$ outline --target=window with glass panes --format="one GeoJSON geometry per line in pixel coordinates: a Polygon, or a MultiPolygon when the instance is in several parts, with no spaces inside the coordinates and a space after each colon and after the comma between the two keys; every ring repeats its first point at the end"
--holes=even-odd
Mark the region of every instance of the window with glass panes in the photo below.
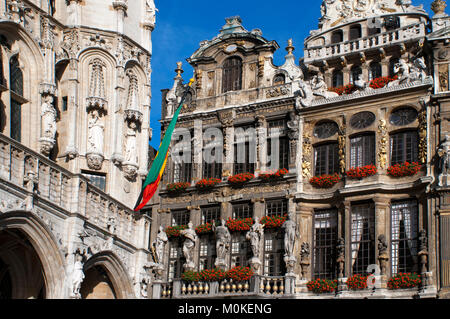
{"type": "Polygon", "coordinates": [[[175,279],[181,278],[182,270],[185,259],[182,250],[182,243],[179,239],[169,240],[169,252],[168,275],[168,281],[175,279]]]}
{"type": "Polygon", "coordinates": [[[223,65],[222,88],[223,93],[230,91],[234,91],[242,89],[242,60],[238,57],[231,57],[226,60],[223,65]]]}
{"type": "Polygon", "coordinates": [[[284,253],[284,232],[275,230],[269,230],[264,233],[264,275],[267,276],[283,276],[286,272],[285,263],[283,259],[284,253]]]}
{"type": "Polygon", "coordinates": [[[290,151],[289,144],[289,140],[286,135],[287,123],[287,119],[278,119],[280,120],[268,121],[269,137],[267,141],[267,158],[269,166],[273,169],[280,169],[284,168],[289,169],[289,155],[290,151]],[[278,149],[273,156],[276,156],[278,161],[276,167],[273,167],[271,161],[272,152],[272,148],[277,146],[278,149]],[[269,138],[273,134],[274,138],[269,138]],[[278,139],[278,143],[276,143],[275,139],[278,139]]]}
{"type": "Polygon", "coordinates": [[[252,126],[246,126],[244,127],[239,127],[235,128],[234,160],[234,174],[247,173],[245,172],[254,173],[256,160],[256,129],[252,126]]]}
{"type": "Polygon", "coordinates": [[[206,269],[213,269],[215,266],[216,250],[215,243],[214,234],[205,234],[200,236],[199,245],[199,271],[206,269]]]}
{"type": "Polygon", "coordinates": [[[95,186],[104,191],[106,190],[106,175],[104,174],[98,174],[90,172],[82,172],[82,175],[89,179],[90,182],[95,186]]]}
{"type": "MultiPolygon", "coordinates": [[[[190,183],[192,179],[193,147],[193,141],[189,140],[186,141],[187,136],[179,135],[178,142],[177,140],[176,146],[173,151],[179,156],[179,162],[174,162],[173,183],[181,182],[186,182],[190,183]]],[[[189,136],[193,136],[193,131],[191,131],[189,136]]]]}
{"type": "Polygon", "coordinates": [[[382,76],[382,68],[380,63],[376,62],[372,63],[371,62],[369,69],[369,81],[380,77],[382,76]]]}
{"type": "Polygon", "coordinates": [[[237,219],[252,218],[253,216],[253,205],[250,203],[238,203],[232,205],[232,209],[233,219],[237,219]]]}
{"type": "Polygon", "coordinates": [[[353,274],[365,274],[369,265],[375,264],[375,240],[374,203],[364,203],[362,204],[356,204],[351,206],[351,252],[352,268],[353,274]]]}
{"type": "MultiPolygon", "coordinates": [[[[221,179],[222,175],[223,148],[222,142],[219,137],[214,135],[209,137],[210,133],[206,133],[208,135],[208,139],[204,139],[203,143],[204,147],[202,168],[203,172],[202,173],[203,178],[216,178],[221,179]]],[[[208,130],[204,130],[204,136],[205,136],[205,132],[208,132],[208,130]]]]}
{"type": "Polygon", "coordinates": [[[206,207],[202,207],[201,209],[202,215],[201,220],[202,224],[210,223],[213,221],[220,221],[221,213],[221,207],[219,206],[210,206],[206,207]]]}
{"type": "Polygon", "coordinates": [[[391,203],[391,255],[392,275],[402,272],[412,272],[417,269],[418,239],[418,208],[416,200],[405,200],[403,201],[396,201],[391,203]]]}
{"type": "Polygon", "coordinates": [[[333,72],[332,77],[332,86],[334,87],[338,87],[343,86],[343,72],[341,70],[337,70],[333,72]]]}
{"type": "Polygon", "coordinates": [[[336,254],[337,232],[337,209],[328,209],[326,210],[318,210],[314,212],[313,258],[313,272],[314,278],[330,279],[334,279],[336,275],[336,254]]]}
{"type": "Polygon", "coordinates": [[[10,91],[10,137],[15,140],[21,142],[21,123],[22,105],[25,100],[23,96],[24,90],[24,84],[23,73],[20,67],[19,59],[18,55],[12,56],[9,62],[10,76],[10,81],[9,85],[10,91]]]}
{"type": "Polygon", "coordinates": [[[319,176],[325,174],[333,174],[338,172],[339,167],[338,160],[339,160],[338,155],[338,143],[328,143],[324,144],[318,145],[314,147],[314,168],[315,176],[319,176]]]}
{"type": "Polygon", "coordinates": [[[186,210],[179,210],[177,211],[172,211],[171,216],[171,226],[177,226],[184,225],[188,225],[188,224],[190,220],[190,211],[186,210]]]}
{"type": "Polygon", "coordinates": [[[287,215],[288,209],[288,200],[286,199],[278,199],[276,200],[267,200],[266,203],[266,216],[272,217],[273,216],[283,216],[287,215]]]}
{"type": "Polygon", "coordinates": [[[360,135],[350,138],[350,167],[359,167],[372,164],[375,164],[375,133],[370,133],[368,134],[360,135]]]}
{"type": "Polygon", "coordinates": [[[237,266],[241,266],[245,267],[248,266],[248,261],[252,256],[251,248],[249,242],[245,237],[245,232],[235,232],[231,234],[231,252],[230,269],[237,266]]]}
{"type": "Polygon", "coordinates": [[[405,131],[390,135],[391,157],[391,166],[399,163],[403,163],[407,161],[411,163],[412,162],[418,162],[418,146],[417,131],[405,131]]]}
{"type": "Polygon", "coordinates": [[[353,66],[350,72],[350,83],[354,84],[358,79],[359,75],[362,74],[362,68],[359,66],[355,66],[354,68],[353,66]]]}

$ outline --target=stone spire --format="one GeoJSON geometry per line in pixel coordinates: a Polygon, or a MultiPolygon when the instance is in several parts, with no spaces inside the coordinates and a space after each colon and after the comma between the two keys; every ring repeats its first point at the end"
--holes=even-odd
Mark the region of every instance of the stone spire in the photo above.
{"type": "Polygon", "coordinates": [[[220,36],[232,33],[239,33],[246,32],[245,28],[242,25],[242,21],[240,17],[238,16],[233,16],[225,19],[226,21],[226,25],[224,25],[220,31],[219,37],[220,36]]]}
{"type": "Polygon", "coordinates": [[[184,72],[182,68],[182,62],[180,61],[181,62],[177,62],[177,69],[176,67],[175,71],[177,74],[175,78],[175,79],[179,79],[183,77],[180,75],[184,72]]]}

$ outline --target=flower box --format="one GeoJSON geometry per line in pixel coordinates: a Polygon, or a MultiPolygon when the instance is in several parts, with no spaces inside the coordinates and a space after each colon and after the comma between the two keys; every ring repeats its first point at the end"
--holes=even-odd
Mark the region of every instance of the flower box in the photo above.
{"type": "Polygon", "coordinates": [[[386,77],[381,77],[374,79],[370,81],[369,86],[374,89],[379,89],[384,87],[389,83],[398,79],[398,76],[388,77],[390,76],[384,76],[386,77]]]}
{"type": "Polygon", "coordinates": [[[271,228],[280,228],[286,220],[286,216],[264,216],[261,220],[261,224],[265,225],[265,227],[266,229],[271,228]]]}
{"type": "Polygon", "coordinates": [[[341,177],[337,174],[333,174],[335,175],[322,175],[317,177],[313,177],[310,179],[310,183],[315,187],[320,188],[329,188],[333,187],[336,183],[340,181],[341,177]]]}
{"type": "Polygon", "coordinates": [[[261,180],[266,181],[271,181],[275,180],[282,179],[284,175],[288,174],[288,170],[284,168],[283,168],[281,169],[280,169],[275,172],[264,172],[259,174],[258,176],[261,180]]]}
{"type": "Polygon", "coordinates": [[[357,87],[353,84],[347,84],[347,85],[336,87],[332,87],[328,88],[328,91],[337,93],[339,95],[347,94],[351,94],[356,91],[357,87]]]}
{"type": "Polygon", "coordinates": [[[203,234],[211,233],[212,231],[213,222],[214,222],[216,226],[218,226],[220,225],[220,221],[214,221],[210,223],[201,224],[195,228],[196,233],[200,235],[203,234]]]}
{"type": "Polygon", "coordinates": [[[241,186],[256,177],[251,173],[241,173],[233,176],[230,176],[228,179],[228,183],[229,183],[234,186],[241,186]]]}
{"type": "Polygon", "coordinates": [[[182,192],[186,190],[190,185],[190,183],[186,182],[181,182],[177,183],[172,183],[167,185],[167,190],[169,193],[173,193],[173,194],[182,192]]]}
{"type": "Polygon", "coordinates": [[[233,280],[233,282],[240,282],[250,280],[250,279],[253,275],[253,271],[250,267],[236,266],[226,272],[226,278],[233,280]]]}
{"type": "Polygon", "coordinates": [[[374,175],[377,173],[377,169],[375,165],[366,165],[366,166],[350,168],[346,173],[347,177],[353,179],[361,179],[370,176],[374,175]]]}
{"type": "Polygon", "coordinates": [[[412,288],[420,286],[422,282],[421,277],[419,274],[415,273],[399,273],[394,276],[388,280],[387,285],[388,289],[394,290],[399,289],[405,289],[412,288]]]}
{"type": "Polygon", "coordinates": [[[363,276],[364,275],[355,274],[347,279],[346,283],[349,290],[360,290],[367,289],[368,287],[367,282],[369,275],[363,276]]]}
{"type": "Polygon", "coordinates": [[[188,226],[186,225],[181,225],[177,226],[168,226],[165,230],[166,233],[169,238],[179,237],[181,235],[180,232],[180,231],[188,228],[188,226]]]}
{"type": "Polygon", "coordinates": [[[207,190],[212,188],[221,182],[221,179],[215,178],[205,178],[200,180],[195,184],[195,185],[198,190],[207,190]]]}
{"type": "Polygon", "coordinates": [[[338,285],[338,281],[336,280],[330,280],[317,278],[317,279],[309,281],[306,285],[308,290],[318,294],[325,293],[331,293],[335,291],[337,289],[338,285]]]}
{"type": "Polygon", "coordinates": [[[192,271],[188,271],[184,272],[181,276],[182,280],[189,282],[200,282],[198,281],[207,282],[218,282],[224,279],[230,279],[236,282],[248,281],[254,274],[252,269],[248,267],[237,266],[227,271],[224,271],[220,269],[212,269],[210,270],[206,269],[200,272],[192,271]]]}
{"type": "Polygon", "coordinates": [[[412,176],[414,175],[420,170],[421,166],[419,163],[415,162],[412,163],[406,162],[401,164],[396,164],[392,166],[390,166],[387,170],[387,174],[393,177],[397,177],[412,176]]]}
{"type": "Polygon", "coordinates": [[[230,231],[246,231],[250,230],[251,225],[254,223],[253,218],[235,219],[229,218],[226,223],[226,225],[230,231]]]}

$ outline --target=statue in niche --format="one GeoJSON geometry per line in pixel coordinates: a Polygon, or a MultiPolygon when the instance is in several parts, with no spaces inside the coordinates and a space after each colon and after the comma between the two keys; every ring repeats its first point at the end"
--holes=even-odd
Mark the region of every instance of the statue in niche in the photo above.
{"type": "Polygon", "coordinates": [[[225,220],[221,219],[221,225],[216,227],[214,220],[213,222],[212,229],[215,233],[216,237],[216,252],[217,256],[216,261],[216,266],[220,266],[220,265],[225,263],[225,259],[230,246],[231,238],[230,232],[229,232],[228,228],[225,223],[225,220]]]}
{"type": "Polygon", "coordinates": [[[103,152],[103,139],[104,125],[102,122],[98,111],[94,110],[91,114],[88,124],[89,131],[88,140],[88,151],[93,153],[102,154],[103,152]]]}
{"type": "Polygon", "coordinates": [[[438,165],[440,172],[438,179],[439,186],[445,186],[450,184],[449,176],[450,174],[450,135],[446,135],[443,143],[441,148],[439,148],[437,153],[439,157],[439,161],[438,165]]]}
{"type": "Polygon", "coordinates": [[[193,230],[193,226],[192,222],[189,222],[188,227],[187,229],[183,230],[180,231],[181,235],[185,237],[185,239],[183,245],[183,253],[186,260],[185,266],[185,270],[192,270],[195,268],[194,257],[194,250],[196,242],[198,237],[194,229],[193,230]]]}
{"type": "Polygon", "coordinates": [[[125,162],[132,163],[136,163],[137,165],[138,159],[136,146],[137,146],[136,138],[137,139],[136,135],[137,135],[136,131],[137,127],[135,122],[129,122],[128,127],[126,135],[126,147],[125,162]]]}
{"type": "Polygon", "coordinates": [[[83,270],[84,265],[83,264],[83,255],[78,252],[76,253],[75,254],[75,262],[73,268],[71,284],[71,296],[77,298],[81,298],[80,291],[81,285],[85,277],[83,270]]]}
{"type": "Polygon", "coordinates": [[[282,228],[286,229],[285,230],[284,243],[285,252],[285,256],[289,256],[287,257],[293,256],[293,252],[295,244],[295,240],[298,235],[299,235],[296,222],[293,219],[294,215],[293,212],[289,212],[288,215],[287,220],[283,223],[282,228]]]}
{"type": "Polygon", "coordinates": [[[44,102],[41,106],[42,130],[43,128],[43,137],[48,138],[54,140],[56,132],[56,121],[57,113],[53,105],[54,100],[52,95],[48,95],[44,97],[44,102]]]}
{"type": "Polygon", "coordinates": [[[255,258],[259,258],[260,248],[260,242],[263,237],[264,233],[264,225],[261,224],[258,217],[256,217],[254,223],[249,230],[246,235],[246,239],[250,241],[252,251],[254,259],[255,258]]]}
{"type": "Polygon", "coordinates": [[[427,76],[427,67],[425,62],[424,57],[420,57],[413,60],[412,66],[410,67],[411,81],[424,81],[427,76]]]}
{"type": "Polygon", "coordinates": [[[154,248],[155,246],[156,261],[158,264],[162,264],[164,256],[164,249],[166,242],[167,244],[168,238],[166,232],[164,231],[162,226],[159,226],[159,231],[155,240],[153,243],[154,248]]]}

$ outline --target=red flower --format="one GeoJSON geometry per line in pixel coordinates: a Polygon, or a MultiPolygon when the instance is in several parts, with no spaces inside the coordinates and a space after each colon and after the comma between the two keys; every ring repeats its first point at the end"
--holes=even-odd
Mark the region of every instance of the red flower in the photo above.
{"type": "Polygon", "coordinates": [[[400,164],[396,164],[392,166],[390,166],[387,170],[388,175],[392,176],[393,177],[397,177],[412,176],[414,175],[420,170],[421,166],[419,163],[415,162],[412,163],[407,162],[400,164]]]}
{"type": "Polygon", "coordinates": [[[313,177],[310,179],[310,183],[314,186],[320,188],[329,188],[335,185],[336,183],[340,181],[340,176],[336,173],[332,175],[322,175],[318,177],[313,177]]]}
{"type": "Polygon", "coordinates": [[[213,187],[221,182],[221,180],[217,178],[206,178],[199,180],[196,184],[196,188],[200,190],[203,190],[208,189],[213,187]]]}
{"type": "Polygon", "coordinates": [[[243,173],[232,176],[231,175],[228,179],[228,181],[230,184],[238,186],[243,184],[249,181],[254,178],[255,178],[254,174],[250,173],[243,173]]]}
{"type": "Polygon", "coordinates": [[[171,193],[178,193],[186,190],[190,185],[190,183],[186,182],[181,182],[177,183],[172,183],[167,185],[167,191],[171,193]]]}
{"type": "Polygon", "coordinates": [[[375,165],[370,164],[365,166],[359,167],[353,168],[355,167],[350,168],[346,173],[347,177],[355,179],[360,179],[365,177],[374,175],[377,173],[377,169],[375,165]]]}

